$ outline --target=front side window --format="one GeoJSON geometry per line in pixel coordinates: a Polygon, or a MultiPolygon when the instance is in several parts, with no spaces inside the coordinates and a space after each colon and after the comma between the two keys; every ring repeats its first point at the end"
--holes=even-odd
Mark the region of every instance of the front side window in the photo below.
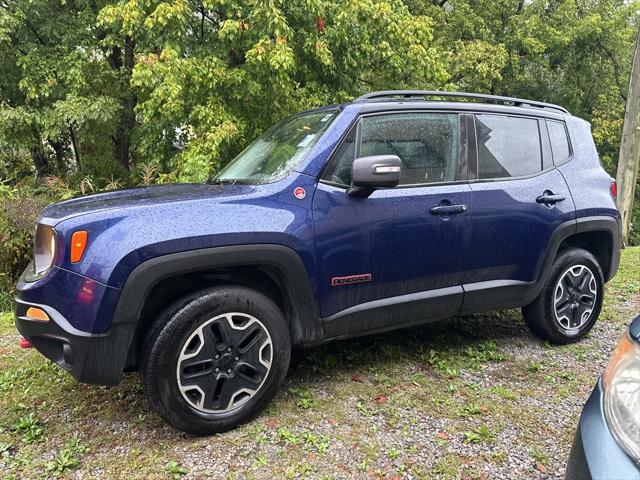
{"type": "MultiPolygon", "coordinates": [[[[399,185],[411,185],[455,181],[456,177],[459,141],[460,140],[458,114],[432,113],[398,113],[364,117],[360,123],[361,137],[358,154],[359,157],[378,155],[396,155],[402,160],[402,173],[399,185]]],[[[323,177],[325,180],[344,185],[351,185],[351,169],[355,153],[355,136],[352,131],[347,137],[335,154],[323,177]]]]}
{"type": "Polygon", "coordinates": [[[295,115],[280,122],[267,130],[262,134],[224,168],[214,179],[213,183],[240,183],[253,184],[273,182],[285,176],[306,156],[337,114],[337,111],[328,111],[324,111],[295,115]]]}
{"type": "Polygon", "coordinates": [[[332,160],[325,171],[323,177],[324,180],[341,185],[351,185],[351,176],[352,166],[355,156],[356,128],[354,127],[344,140],[333,156],[332,160]]]}
{"type": "Polygon", "coordinates": [[[537,120],[533,119],[509,116],[478,114],[475,119],[476,129],[478,164],[478,179],[504,178],[531,175],[543,170],[539,129],[537,120]]]}
{"type": "Polygon", "coordinates": [[[547,120],[547,126],[555,164],[560,164],[569,157],[570,151],[566,131],[564,124],[560,122],[547,120]]]}

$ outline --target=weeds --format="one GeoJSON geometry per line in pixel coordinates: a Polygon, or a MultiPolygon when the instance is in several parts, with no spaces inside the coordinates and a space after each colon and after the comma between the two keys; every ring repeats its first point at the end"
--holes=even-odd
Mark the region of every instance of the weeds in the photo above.
{"type": "Polygon", "coordinates": [[[21,418],[14,424],[14,430],[22,435],[23,442],[28,444],[40,441],[44,435],[44,429],[39,423],[38,419],[33,412],[21,418]]]}
{"type": "Polygon", "coordinates": [[[467,431],[463,433],[465,443],[478,443],[492,441],[495,437],[495,435],[487,425],[482,425],[472,431],[467,431]]]}
{"type": "Polygon", "coordinates": [[[170,460],[166,465],[166,469],[173,479],[177,480],[184,475],[188,474],[188,470],[182,466],[175,460],[170,460]]]}
{"type": "Polygon", "coordinates": [[[469,404],[464,405],[459,413],[459,416],[464,417],[466,417],[480,414],[482,411],[481,407],[478,405],[473,403],[469,403],[469,404]]]}
{"type": "Polygon", "coordinates": [[[88,451],[84,445],[82,445],[78,438],[74,438],[50,461],[46,465],[46,472],[59,475],[69,470],[77,469],[80,466],[81,462],[79,457],[88,451]]]}

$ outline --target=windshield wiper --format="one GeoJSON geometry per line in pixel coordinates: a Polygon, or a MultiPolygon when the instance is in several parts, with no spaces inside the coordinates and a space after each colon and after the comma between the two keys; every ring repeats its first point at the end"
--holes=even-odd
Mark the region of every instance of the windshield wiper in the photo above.
{"type": "Polygon", "coordinates": [[[234,185],[240,182],[239,180],[233,179],[213,179],[208,182],[208,183],[212,184],[221,185],[234,185]]]}

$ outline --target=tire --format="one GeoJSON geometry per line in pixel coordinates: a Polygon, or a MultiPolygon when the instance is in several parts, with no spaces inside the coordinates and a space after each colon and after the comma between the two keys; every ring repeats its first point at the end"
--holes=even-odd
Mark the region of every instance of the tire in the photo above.
{"type": "Polygon", "coordinates": [[[253,289],[236,286],[223,286],[203,290],[183,298],[167,309],[153,324],[148,332],[141,351],[140,368],[144,393],[152,407],[162,418],[179,430],[196,435],[209,435],[229,430],[248,421],[259,413],[275,395],[286,375],[290,361],[291,345],[289,329],[282,313],[268,297],[253,289]]]}
{"type": "Polygon", "coordinates": [[[580,248],[572,248],[560,252],[555,259],[541,293],[533,302],[522,309],[523,316],[532,333],[541,339],[557,344],[567,344],[577,342],[592,329],[601,311],[604,293],[604,277],[597,260],[590,252],[580,248]]]}

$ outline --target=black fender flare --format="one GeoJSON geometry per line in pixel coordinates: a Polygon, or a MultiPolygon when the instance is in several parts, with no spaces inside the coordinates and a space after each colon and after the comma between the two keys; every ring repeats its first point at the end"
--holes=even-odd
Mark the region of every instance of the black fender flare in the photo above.
{"type": "Polygon", "coordinates": [[[612,249],[609,270],[605,277],[605,281],[609,281],[615,274],[619,265],[620,255],[620,251],[622,243],[621,237],[620,224],[617,218],[613,216],[589,216],[585,217],[580,217],[575,220],[565,222],[558,226],[551,236],[542,264],[538,279],[528,291],[526,297],[527,302],[533,301],[538,296],[546,281],[554,260],[556,257],[562,242],[574,235],[587,232],[603,231],[609,233],[611,240],[612,249]]]}
{"type": "MultiPolygon", "coordinates": [[[[219,268],[237,266],[266,266],[277,272],[275,280],[289,300],[294,312],[293,318],[289,318],[293,344],[316,343],[324,339],[324,328],[317,309],[317,304],[308,273],[298,253],[289,247],[273,244],[250,244],[248,245],[223,246],[179,252],[155,257],[140,264],[130,273],[124,285],[113,316],[111,329],[129,331],[126,350],[130,352],[146,300],[154,287],[163,280],[177,275],[219,268]]],[[[112,359],[120,366],[120,371],[124,370],[128,354],[123,358],[112,359]]],[[[121,354],[125,349],[120,344],[116,350],[121,354]]]]}

